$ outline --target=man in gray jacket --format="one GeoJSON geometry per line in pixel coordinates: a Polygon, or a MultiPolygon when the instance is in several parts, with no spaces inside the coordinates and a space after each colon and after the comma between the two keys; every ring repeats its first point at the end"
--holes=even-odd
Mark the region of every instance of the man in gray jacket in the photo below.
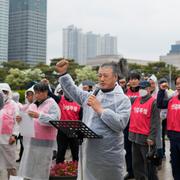
{"type": "Polygon", "coordinates": [[[56,69],[60,74],[59,81],[64,91],[72,98],[83,107],[83,122],[91,129],[96,133],[103,136],[103,139],[87,139],[83,141],[82,147],[83,155],[82,159],[83,163],[83,167],[79,167],[78,176],[78,180],[82,179],[87,180],[107,180],[111,179],[116,180],[123,180],[124,156],[124,149],[123,130],[127,125],[130,114],[130,110],[131,106],[130,101],[127,96],[125,96],[121,87],[116,83],[117,79],[117,67],[115,63],[108,63],[101,65],[99,69],[98,74],[99,85],[100,89],[96,96],[91,93],[82,90],[77,87],[74,83],[72,79],[68,73],[67,75],[67,70],[69,63],[65,60],[61,60],[56,64],[56,69]],[[81,169],[84,172],[80,172],[81,169]],[[80,175],[83,174],[83,177],[80,175]]]}

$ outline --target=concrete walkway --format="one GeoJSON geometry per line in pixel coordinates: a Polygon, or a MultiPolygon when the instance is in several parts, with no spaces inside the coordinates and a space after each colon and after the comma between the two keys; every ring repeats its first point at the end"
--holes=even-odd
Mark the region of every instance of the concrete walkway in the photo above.
{"type": "MultiPolygon", "coordinates": [[[[159,180],[173,180],[172,174],[171,171],[170,158],[169,153],[170,155],[169,148],[169,142],[167,139],[166,144],[166,159],[164,159],[162,165],[162,169],[158,171],[159,180]]],[[[7,180],[7,175],[6,171],[0,171],[0,180],[7,180]]],[[[66,155],[66,159],[70,159],[71,158],[70,151],[68,151],[66,155]]],[[[19,166],[19,163],[17,163],[17,170],[19,166]]]]}
{"type": "Polygon", "coordinates": [[[159,180],[173,180],[173,178],[171,170],[170,158],[170,154],[169,149],[170,149],[169,142],[167,139],[166,144],[166,159],[164,159],[162,165],[162,169],[158,172],[159,180]]]}

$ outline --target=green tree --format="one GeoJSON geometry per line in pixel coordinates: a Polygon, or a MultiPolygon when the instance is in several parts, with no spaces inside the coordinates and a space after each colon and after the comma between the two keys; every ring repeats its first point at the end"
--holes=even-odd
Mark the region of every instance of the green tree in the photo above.
{"type": "Polygon", "coordinates": [[[56,73],[54,73],[55,71],[54,66],[50,66],[42,63],[37,64],[35,67],[34,65],[34,69],[38,68],[39,69],[45,74],[45,78],[47,78],[51,84],[56,84],[58,78],[56,73]]]}
{"type": "Polygon", "coordinates": [[[171,79],[174,80],[177,75],[180,74],[180,70],[179,70],[175,67],[173,65],[169,65],[164,62],[154,62],[152,63],[148,63],[148,65],[131,64],[127,64],[129,65],[129,69],[132,70],[136,70],[141,73],[150,74],[148,75],[152,74],[157,75],[155,76],[159,79],[165,77],[168,81],[169,79],[170,67],[171,69],[171,79]]]}
{"type": "MultiPolygon", "coordinates": [[[[71,59],[67,59],[69,62],[68,73],[73,77],[71,78],[76,79],[76,75],[75,70],[78,69],[85,67],[83,65],[79,65],[79,64],[74,61],[76,60],[71,59]]],[[[65,58],[55,58],[57,59],[52,59],[51,62],[50,67],[51,65],[53,69],[54,68],[55,71],[55,67],[56,63],[65,58]]]]}
{"type": "Polygon", "coordinates": [[[92,69],[90,66],[86,66],[82,68],[80,68],[75,70],[76,76],[75,82],[78,84],[80,84],[82,81],[87,80],[91,80],[95,82],[97,81],[97,71],[93,70],[92,69]]]}
{"type": "Polygon", "coordinates": [[[6,69],[2,68],[0,68],[0,82],[4,82],[7,75],[7,73],[6,69]]]}
{"type": "Polygon", "coordinates": [[[26,88],[27,84],[28,83],[32,81],[40,81],[44,76],[45,78],[45,76],[40,69],[34,69],[20,70],[16,68],[15,69],[11,68],[9,71],[9,76],[8,74],[5,80],[5,82],[6,82],[10,85],[13,90],[17,90],[24,89],[26,88]]]}
{"type": "Polygon", "coordinates": [[[12,68],[17,68],[21,70],[28,69],[30,68],[30,65],[23,61],[10,61],[6,62],[3,62],[2,65],[6,70],[8,70],[12,68]]]}

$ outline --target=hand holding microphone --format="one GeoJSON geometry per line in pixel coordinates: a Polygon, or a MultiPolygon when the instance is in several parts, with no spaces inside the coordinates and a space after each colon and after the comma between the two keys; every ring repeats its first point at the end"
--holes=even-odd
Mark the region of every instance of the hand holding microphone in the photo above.
{"type": "Polygon", "coordinates": [[[96,89],[93,94],[89,96],[87,104],[93,108],[95,112],[100,113],[102,113],[104,111],[103,107],[102,107],[100,102],[97,100],[96,96],[99,90],[100,89],[96,89]]]}
{"type": "Polygon", "coordinates": [[[88,104],[90,107],[91,105],[91,104],[94,96],[95,97],[97,95],[100,89],[101,88],[96,88],[93,93],[93,94],[89,96],[88,101],[87,105],[88,104]]]}

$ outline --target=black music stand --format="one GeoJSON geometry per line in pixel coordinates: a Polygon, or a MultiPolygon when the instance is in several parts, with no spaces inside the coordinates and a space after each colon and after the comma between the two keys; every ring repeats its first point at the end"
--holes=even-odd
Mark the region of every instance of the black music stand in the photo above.
{"type": "MultiPolygon", "coordinates": [[[[88,127],[81,121],[77,120],[66,120],[62,121],[56,120],[58,121],[50,121],[51,124],[56,128],[61,131],[65,134],[70,138],[77,138],[79,142],[79,145],[82,145],[83,139],[84,138],[95,139],[99,139],[104,137],[102,136],[97,134],[88,127]]],[[[82,164],[83,166],[82,157],[82,146],[80,146],[80,155],[81,173],[81,180],[83,180],[83,175],[82,164]]]]}
{"type": "Polygon", "coordinates": [[[98,138],[98,139],[103,137],[99,135],[98,135],[88,127],[81,121],[75,120],[76,121],[72,120],[58,121],[60,120],[56,121],[50,121],[50,122],[53,126],[59,130],[60,130],[70,138],[77,138],[79,140],[79,144],[81,145],[83,141],[83,138],[88,138],[93,139],[98,138]]]}

